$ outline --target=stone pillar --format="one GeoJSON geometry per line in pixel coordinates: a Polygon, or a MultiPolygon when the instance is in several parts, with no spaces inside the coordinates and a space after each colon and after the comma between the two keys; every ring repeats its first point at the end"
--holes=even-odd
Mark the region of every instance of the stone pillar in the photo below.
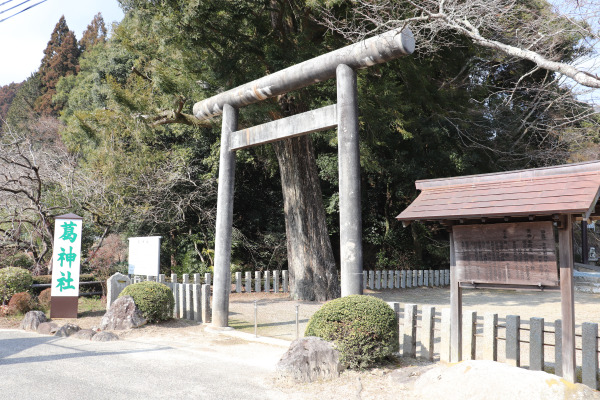
{"type": "Polygon", "coordinates": [[[192,285],[193,301],[193,312],[194,320],[198,322],[202,322],[202,306],[201,289],[201,285],[196,283],[192,285]]]}
{"type": "Polygon", "coordinates": [[[445,280],[445,284],[446,286],[450,285],[451,278],[450,277],[450,270],[445,270],[444,273],[445,280]]]}
{"type": "Polygon", "coordinates": [[[341,295],[363,294],[362,281],[362,225],[360,175],[359,134],[358,115],[357,84],[355,71],[347,65],[341,64],[336,68],[337,86],[338,145],[339,175],[340,240],[341,282],[341,295]]]}
{"type": "Polygon", "coordinates": [[[416,358],[416,339],[417,317],[417,304],[405,304],[404,311],[403,336],[403,349],[402,356],[407,357],[416,358]]]}
{"type": "Polygon", "coordinates": [[[235,162],[235,152],[230,150],[231,133],[237,130],[238,122],[238,110],[226,103],[223,107],[222,129],[219,168],[215,248],[214,270],[215,274],[213,297],[212,324],[217,327],[228,327],[229,299],[231,280],[230,260],[231,256],[231,240],[234,192],[235,162]]]}
{"type": "Polygon", "coordinates": [[[242,273],[240,272],[236,272],[235,275],[235,279],[236,291],[237,293],[241,293],[242,287],[242,273]]]}
{"type": "Polygon", "coordinates": [[[555,354],[555,375],[562,377],[562,321],[558,318],[555,322],[555,348],[554,346],[555,354]]]}
{"type": "Polygon", "coordinates": [[[255,292],[259,293],[260,291],[261,293],[261,275],[260,271],[255,271],[255,292]]]}
{"type": "Polygon", "coordinates": [[[506,315],[506,339],[505,343],[506,347],[506,363],[513,366],[520,367],[520,316],[512,315],[506,315]]]}
{"type": "Polygon", "coordinates": [[[376,271],[375,274],[375,289],[379,290],[381,287],[381,271],[376,271]]]}
{"type": "Polygon", "coordinates": [[[365,288],[369,287],[368,284],[368,271],[363,271],[363,288],[365,288]]]}
{"type": "Polygon", "coordinates": [[[210,286],[212,283],[212,279],[211,281],[212,276],[211,273],[205,273],[205,281],[204,283],[210,286]]]}
{"type": "Polygon", "coordinates": [[[199,284],[197,285],[201,284],[201,277],[200,273],[195,273],[193,274],[194,284],[199,284]]]}
{"type": "Polygon", "coordinates": [[[282,278],[283,282],[282,287],[283,292],[286,293],[289,291],[289,279],[288,272],[287,270],[283,270],[282,273],[282,278]]]}
{"type": "Polygon", "coordinates": [[[211,311],[210,302],[211,286],[208,284],[204,284],[201,289],[201,293],[202,299],[201,298],[202,319],[203,323],[211,323],[211,311]]]}
{"type": "Polygon", "coordinates": [[[412,270],[407,270],[406,273],[406,288],[410,288],[413,286],[412,283],[412,270]]]}
{"type": "Polygon", "coordinates": [[[497,361],[497,338],[498,314],[488,313],[484,315],[483,342],[483,359],[486,360],[497,361]]]}
{"type": "Polygon", "coordinates": [[[394,287],[396,288],[400,288],[400,271],[396,270],[395,272],[394,270],[394,287]]]}
{"type": "Polygon", "coordinates": [[[274,293],[279,293],[279,270],[275,270],[273,274],[273,287],[274,293]]]}
{"type": "Polygon", "coordinates": [[[431,306],[424,306],[422,309],[422,325],[420,338],[421,344],[420,356],[425,359],[429,361],[433,361],[434,357],[435,328],[435,307],[431,306]]]}
{"type": "Polygon", "coordinates": [[[158,282],[163,283],[167,282],[166,281],[166,277],[165,274],[159,274],[159,277],[158,282]]]}
{"type": "Polygon", "coordinates": [[[434,273],[434,286],[440,286],[440,270],[435,270],[434,273]]]}
{"type": "Polygon", "coordinates": [[[250,271],[246,271],[245,274],[245,292],[247,293],[251,293],[252,291],[251,286],[252,288],[252,282],[251,273],[250,271]]]}
{"type": "Polygon", "coordinates": [[[374,272],[375,271],[371,270],[369,272],[368,270],[369,276],[369,289],[373,290],[375,287],[375,283],[374,272]]]}
{"type": "Polygon", "coordinates": [[[434,285],[434,274],[433,270],[430,269],[429,272],[429,287],[433,287],[434,285]]]}
{"type": "Polygon", "coordinates": [[[387,286],[389,289],[393,289],[394,285],[394,271],[388,271],[388,286],[387,286]]]}
{"type": "Polygon", "coordinates": [[[188,275],[187,273],[182,275],[182,283],[187,284],[191,283],[190,282],[190,278],[189,273],[188,275]]]}
{"type": "Polygon", "coordinates": [[[413,270],[412,273],[413,278],[412,281],[412,287],[417,287],[418,285],[418,272],[417,270],[413,270]]]}
{"type": "Polygon", "coordinates": [[[178,278],[177,274],[173,273],[171,275],[171,281],[172,283],[176,283],[178,282],[178,278]]]}
{"type": "Polygon", "coordinates": [[[186,313],[186,309],[187,295],[185,288],[185,284],[178,284],[179,300],[179,318],[183,319],[187,317],[186,313]]]}
{"type": "Polygon", "coordinates": [[[423,285],[423,270],[418,270],[417,275],[418,273],[417,282],[418,287],[424,286],[423,285]]]}
{"type": "Polygon", "coordinates": [[[107,305],[106,307],[108,311],[112,303],[116,300],[123,289],[131,283],[131,279],[127,276],[120,273],[114,273],[107,281],[107,305]]]}
{"type": "Polygon", "coordinates": [[[177,318],[176,319],[180,317],[179,310],[179,285],[176,281],[176,278],[175,281],[171,283],[172,287],[173,297],[174,295],[174,301],[173,318],[177,318]]]}
{"type": "Polygon", "coordinates": [[[400,287],[404,289],[405,287],[406,289],[406,270],[402,270],[401,273],[400,283],[400,287]]]}
{"type": "Polygon", "coordinates": [[[382,282],[381,287],[382,289],[386,289],[387,287],[387,277],[388,275],[387,270],[383,270],[382,273],[382,282]]]}
{"type": "Polygon", "coordinates": [[[189,320],[194,320],[194,310],[193,295],[193,291],[192,284],[188,283],[187,283],[185,284],[184,285],[184,289],[186,293],[186,307],[185,318],[189,320]]]}
{"type": "Polygon", "coordinates": [[[597,382],[598,362],[598,324],[594,323],[584,322],[582,325],[582,383],[597,391],[598,380],[597,382]]]}
{"type": "Polygon", "coordinates": [[[543,371],[544,367],[544,318],[534,318],[536,317],[530,319],[529,360],[529,369],[535,371],[543,371]]]}
{"type": "Polygon", "coordinates": [[[424,270],[423,273],[423,286],[428,287],[429,285],[429,270],[424,270]]]}
{"type": "Polygon", "coordinates": [[[268,270],[264,272],[264,276],[265,282],[264,286],[265,288],[265,292],[268,293],[270,292],[270,270],[269,272],[268,270]]]}

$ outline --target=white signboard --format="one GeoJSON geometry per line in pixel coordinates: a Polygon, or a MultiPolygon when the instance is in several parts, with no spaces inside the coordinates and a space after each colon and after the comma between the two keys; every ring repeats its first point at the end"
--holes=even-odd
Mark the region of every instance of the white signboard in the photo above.
{"type": "Polygon", "coordinates": [[[139,275],[158,276],[160,268],[160,236],[155,236],[151,237],[145,237],[129,238],[129,253],[128,262],[129,266],[128,270],[128,274],[139,275]]]}
{"type": "MultiPolygon", "coordinates": [[[[70,296],[79,296],[79,286],[81,251],[81,243],[82,219],[70,219],[57,217],[55,225],[53,255],[52,262],[52,278],[51,297],[70,296]]],[[[70,214],[61,217],[67,217],[74,214],[70,214]]]]}

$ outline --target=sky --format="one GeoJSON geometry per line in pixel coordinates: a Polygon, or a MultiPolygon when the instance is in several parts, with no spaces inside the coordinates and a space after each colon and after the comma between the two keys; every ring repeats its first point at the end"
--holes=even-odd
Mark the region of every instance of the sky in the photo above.
{"type": "MultiPolygon", "coordinates": [[[[77,40],[81,39],[82,34],[97,13],[101,12],[108,29],[113,23],[121,21],[124,16],[117,0],[47,0],[0,23],[0,86],[15,82],[22,82],[38,69],[45,49],[56,24],[64,14],[68,27],[75,33],[77,40]]],[[[42,0],[29,0],[25,3],[11,10],[4,11],[27,0],[0,0],[0,21],[30,6],[40,2],[42,0]]]]}

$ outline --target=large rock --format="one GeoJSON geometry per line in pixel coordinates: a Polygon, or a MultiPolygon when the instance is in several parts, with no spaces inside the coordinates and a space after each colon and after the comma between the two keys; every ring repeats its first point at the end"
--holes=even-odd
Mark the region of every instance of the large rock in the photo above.
{"type": "Polygon", "coordinates": [[[581,384],[572,384],[555,375],[540,371],[531,371],[491,361],[474,361],[466,361],[447,367],[442,366],[429,370],[418,378],[414,385],[414,393],[418,399],[440,400],[438,399],[451,400],[478,399],[484,400],[529,399],[559,400],[568,399],[600,399],[600,393],[593,390],[581,384]]]}
{"type": "Polygon", "coordinates": [[[56,323],[52,322],[42,322],[44,323],[40,323],[36,330],[38,334],[52,335],[56,333],[58,331],[59,327],[56,323]]]}
{"type": "Polygon", "coordinates": [[[80,327],[74,324],[70,324],[68,323],[58,329],[54,335],[54,336],[61,337],[67,337],[71,336],[77,332],[81,329],[80,327]]]}
{"type": "Polygon", "coordinates": [[[338,377],[342,368],[339,361],[339,352],[334,348],[332,344],[317,337],[306,337],[298,339],[291,343],[290,347],[278,363],[276,369],[280,378],[297,382],[310,382],[318,380],[329,380],[338,377]]]}
{"type": "Polygon", "coordinates": [[[131,284],[131,279],[126,275],[117,272],[110,277],[107,281],[107,308],[108,310],[117,299],[119,295],[125,287],[131,284]]]}
{"type": "Polygon", "coordinates": [[[73,338],[75,338],[83,340],[91,340],[93,337],[97,332],[91,329],[82,329],[72,335],[73,338]]]}
{"type": "Polygon", "coordinates": [[[47,321],[45,313],[41,311],[30,311],[25,314],[24,318],[21,323],[20,328],[27,331],[36,331],[39,325],[47,321]]]}
{"type": "Polygon", "coordinates": [[[146,320],[143,316],[141,311],[137,308],[131,296],[125,296],[116,300],[111,306],[102,319],[100,327],[103,330],[121,330],[133,328],[136,328],[145,324],[146,320]]]}
{"type": "Polygon", "coordinates": [[[115,341],[119,340],[119,336],[111,332],[103,331],[97,333],[90,339],[93,341],[98,341],[102,342],[115,341]]]}

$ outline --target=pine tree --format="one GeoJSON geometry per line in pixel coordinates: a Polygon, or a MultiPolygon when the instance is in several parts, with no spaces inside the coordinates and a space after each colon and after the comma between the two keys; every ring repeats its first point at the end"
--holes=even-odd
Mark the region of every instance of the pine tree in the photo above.
{"type": "Polygon", "coordinates": [[[44,54],[39,71],[42,87],[42,96],[36,100],[36,110],[43,115],[57,115],[64,105],[60,104],[53,104],[52,97],[56,92],[56,84],[61,77],[77,73],[79,69],[79,59],[80,52],[75,35],[68,27],[63,15],[56,25],[46,48],[44,54]]]}
{"type": "Polygon", "coordinates": [[[90,49],[97,44],[106,42],[107,31],[104,20],[100,12],[94,16],[92,21],[84,32],[79,44],[80,49],[82,53],[85,51],[90,49]]]}

